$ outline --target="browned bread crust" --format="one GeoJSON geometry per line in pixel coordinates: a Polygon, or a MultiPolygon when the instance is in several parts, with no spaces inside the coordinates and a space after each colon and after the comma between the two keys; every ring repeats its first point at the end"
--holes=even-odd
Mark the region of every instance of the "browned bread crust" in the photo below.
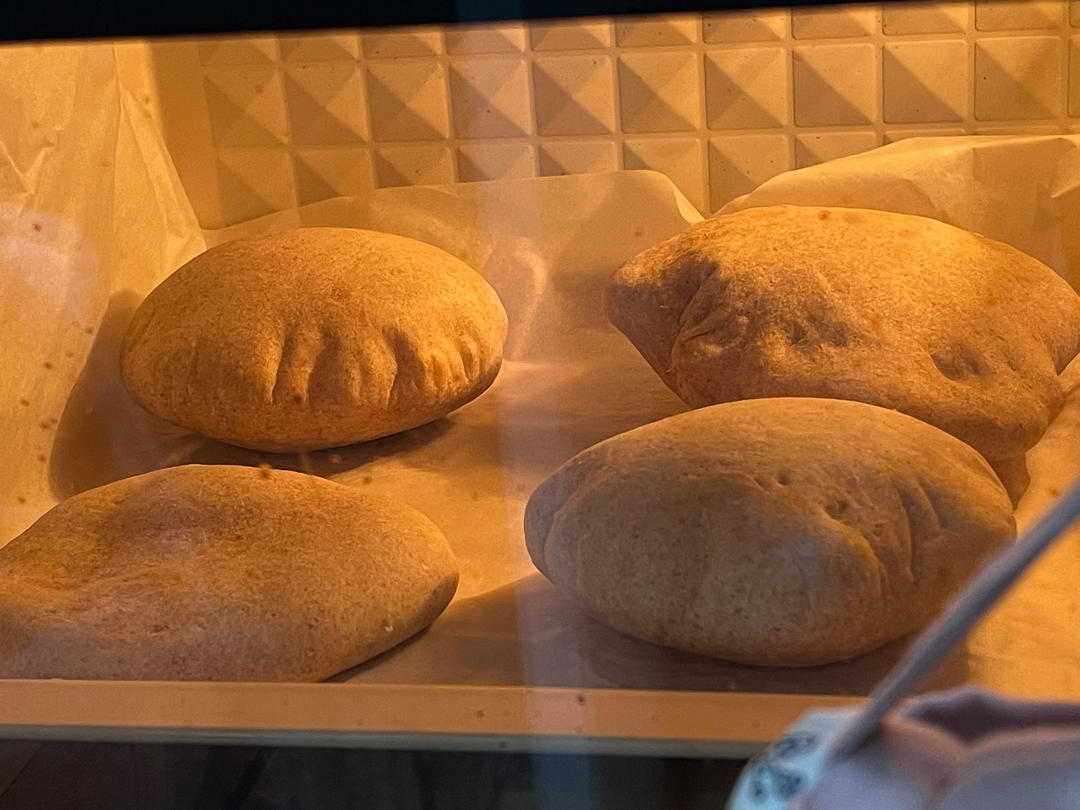
{"type": "Polygon", "coordinates": [[[601,442],[566,463],[534,492],[525,511],[525,536],[533,562],[551,581],[573,594],[590,613],[616,629],[659,644],[748,664],[798,666],[822,664],[851,658],[921,627],[991,552],[1015,533],[1010,500],[986,461],[968,445],[930,425],[891,410],[842,400],[782,398],[748,400],[708,407],[664,419],[601,442]]]}
{"type": "Polygon", "coordinates": [[[62,502],[0,551],[0,678],[320,681],[389,649],[429,625],[451,600],[458,581],[456,562],[440,529],[413,508],[313,476],[285,471],[243,467],[191,465],[152,472],[87,491],[62,502]]]}
{"type": "Polygon", "coordinates": [[[606,313],[671,388],[691,407],[755,397],[803,396],[851,399],[903,411],[965,440],[992,461],[1017,459],[1039,439],[1064,402],[1058,375],[1080,348],[1080,299],[1064,280],[1035,259],[1009,246],[928,218],[861,209],[773,206],[746,210],[706,220],[637,256],[617,272],[606,294],[606,313]]]}
{"type": "Polygon", "coordinates": [[[479,395],[494,381],[500,366],[508,321],[498,297],[482,277],[458,259],[433,246],[401,236],[346,228],[306,228],[225,243],[200,255],[172,274],[147,297],[132,319],[120,352],[124,383],[144,408],[176,424],[235,445],[274,451],[305,450],[354,443],[405,430],[435,420],[479,395]]]}

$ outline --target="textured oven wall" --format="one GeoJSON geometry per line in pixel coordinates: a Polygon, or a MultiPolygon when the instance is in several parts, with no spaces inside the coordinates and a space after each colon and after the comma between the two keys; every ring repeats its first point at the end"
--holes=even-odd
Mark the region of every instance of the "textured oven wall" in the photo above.
{"type": "Polygon", "coordinates": [[[335,31],[327,35],[255,36],[160,43],[152,47],[164,131],[203,226],[217,227],[295,205],[378,187],[638,168],[661,170],[706,214],[778,172],[861,151],[916,134],[1080,132],[1080,1],[975,2],[825,8],[396,30],[335,31]]]}

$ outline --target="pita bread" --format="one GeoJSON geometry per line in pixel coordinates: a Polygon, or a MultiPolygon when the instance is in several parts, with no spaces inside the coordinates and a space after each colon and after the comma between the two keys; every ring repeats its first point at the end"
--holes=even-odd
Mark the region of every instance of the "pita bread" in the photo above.
{"type": "Polygon", "coordinates": [[[1015,533],[1010,500],[986,461],[967,444],[927,424],[894,411],[849,401],[802,398],[751,399],[703,408],[655,422],[601,442],[568,461],[532,494],[525,513],[525,536],[532,561],[555,584],[571,593],[596,618],[620,631],[662,645],[747,664],[789,666],[817,665],[852,658],[920,628],[990,553],[1015,533]]]}
{"type": "Polygon", "coordinates": [[[354,443],[406,430],[442,417],[481,394],[494,380],[500,367],[507,326],[506,315],[494,290],[467,265],[438,248],[401,236],[346,228],[306,228],[224,243],[194,258],[153,290],[134,315],[121,349],[122,376],[135,399],[149,411],[181,426],[225,442],[267,451],[300,451],[354,443]]]}
{"type": "Polygon", "coordinates": [[[0,677],[13,678],[317,681],[368,660],[422,630],[438,616],[453,596],[459,576],[446,538],[430,521],[409,506],[312,476],[265,468],[190,465],[151,472],[88,491],[60,503],[0,551],[0,677]]]}
{"type": "Polygon", "coordinates": [[[756,397],[800,396],[850,399],[899,410],[934,425],[968,442],[1012,479],[1026,486],[1021,457],[1037,441],[1064,402],[1058,375],[1080,348],[1080,299],[1064,280],[1038,261],[1006,245],[928,218],[859,209],[771,206],[711,218],[638,255],[617,272],[605,296],[608,318],[629,338],[670,388],[692,407],[756,397]]]}

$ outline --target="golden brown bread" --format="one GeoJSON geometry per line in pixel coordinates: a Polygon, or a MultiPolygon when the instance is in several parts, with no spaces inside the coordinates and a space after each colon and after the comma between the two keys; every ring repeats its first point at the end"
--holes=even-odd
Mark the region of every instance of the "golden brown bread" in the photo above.
{"type": "Polygon", "coordinates": [[[497,377],[507,328],[506,315],[496,294],[474,270],[441,249],[405,237],[355,229],[307,228],[226,243],[203,253],[172,274],[149,295],[133,317],[121,350],[122,377],[134,397],[149,411],[182,426],[225,442],[270,451],[304,450],[354,443],[405,430],[438,419],[482,393],[497,377]]]}
{"type": "Polygon", "coordinates": [[[861,209],[772,206],[711,218],[640,254],[618,271],[605,296],[609,318],[633,343],[671,389],[692,407],[752,397],[802,396],[852,399],[899,410],[943,429],[971,444],[997,467],[1016,466],[1023,453],[1037,441],[1064,402],[1057,375],[1080,349],[1080,297],[1046,265],[1008,246],[927,218],[861,209]]]}
{"type": "Polygon", "coordinates": [[[531,559],[552,582],[573,594],[592,615],[620,631],[663,645],[748,664],[792,666],[817,665],[851,658],[916,629],[931,617],[989,553],[1015,533],[1010,499],[984,459],[968,445],[929,425],[898,412],[850,401],[803,398],[752,399],[703,408],[655,422],[601,442],[568,461],[532,494],[525,513],[525,535],[531,559]]]}
{"type": "Polygon", "coordinates": [[[446,539],[434,524],[410,507],[309,475],[263,468],[191,465],[151,472],[85,492],[60,503],[0,551],[0,678],[35,678],[317,681],[356,665],[392,647],[428,626],[450,601],[457,586],[457,567],[446,539]]]}

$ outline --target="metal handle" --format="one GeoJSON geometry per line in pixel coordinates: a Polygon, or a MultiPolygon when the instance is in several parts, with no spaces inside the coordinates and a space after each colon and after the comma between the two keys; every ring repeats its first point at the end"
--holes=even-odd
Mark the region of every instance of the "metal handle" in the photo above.
{"type": "Polygon", "coordinates": [[[1052,507],[1011,546],[990,561],[958,596],[954,598],[938,618],[912,645],[898,664],[871,693],[864,708],[836,738],[830,752],[831,758],[842,758],[851,754],[874,733],[884,716],[916,687],[941,661],[1015,582],[1019,577],[1080,515],[1080,479],[1052,507]]]}

